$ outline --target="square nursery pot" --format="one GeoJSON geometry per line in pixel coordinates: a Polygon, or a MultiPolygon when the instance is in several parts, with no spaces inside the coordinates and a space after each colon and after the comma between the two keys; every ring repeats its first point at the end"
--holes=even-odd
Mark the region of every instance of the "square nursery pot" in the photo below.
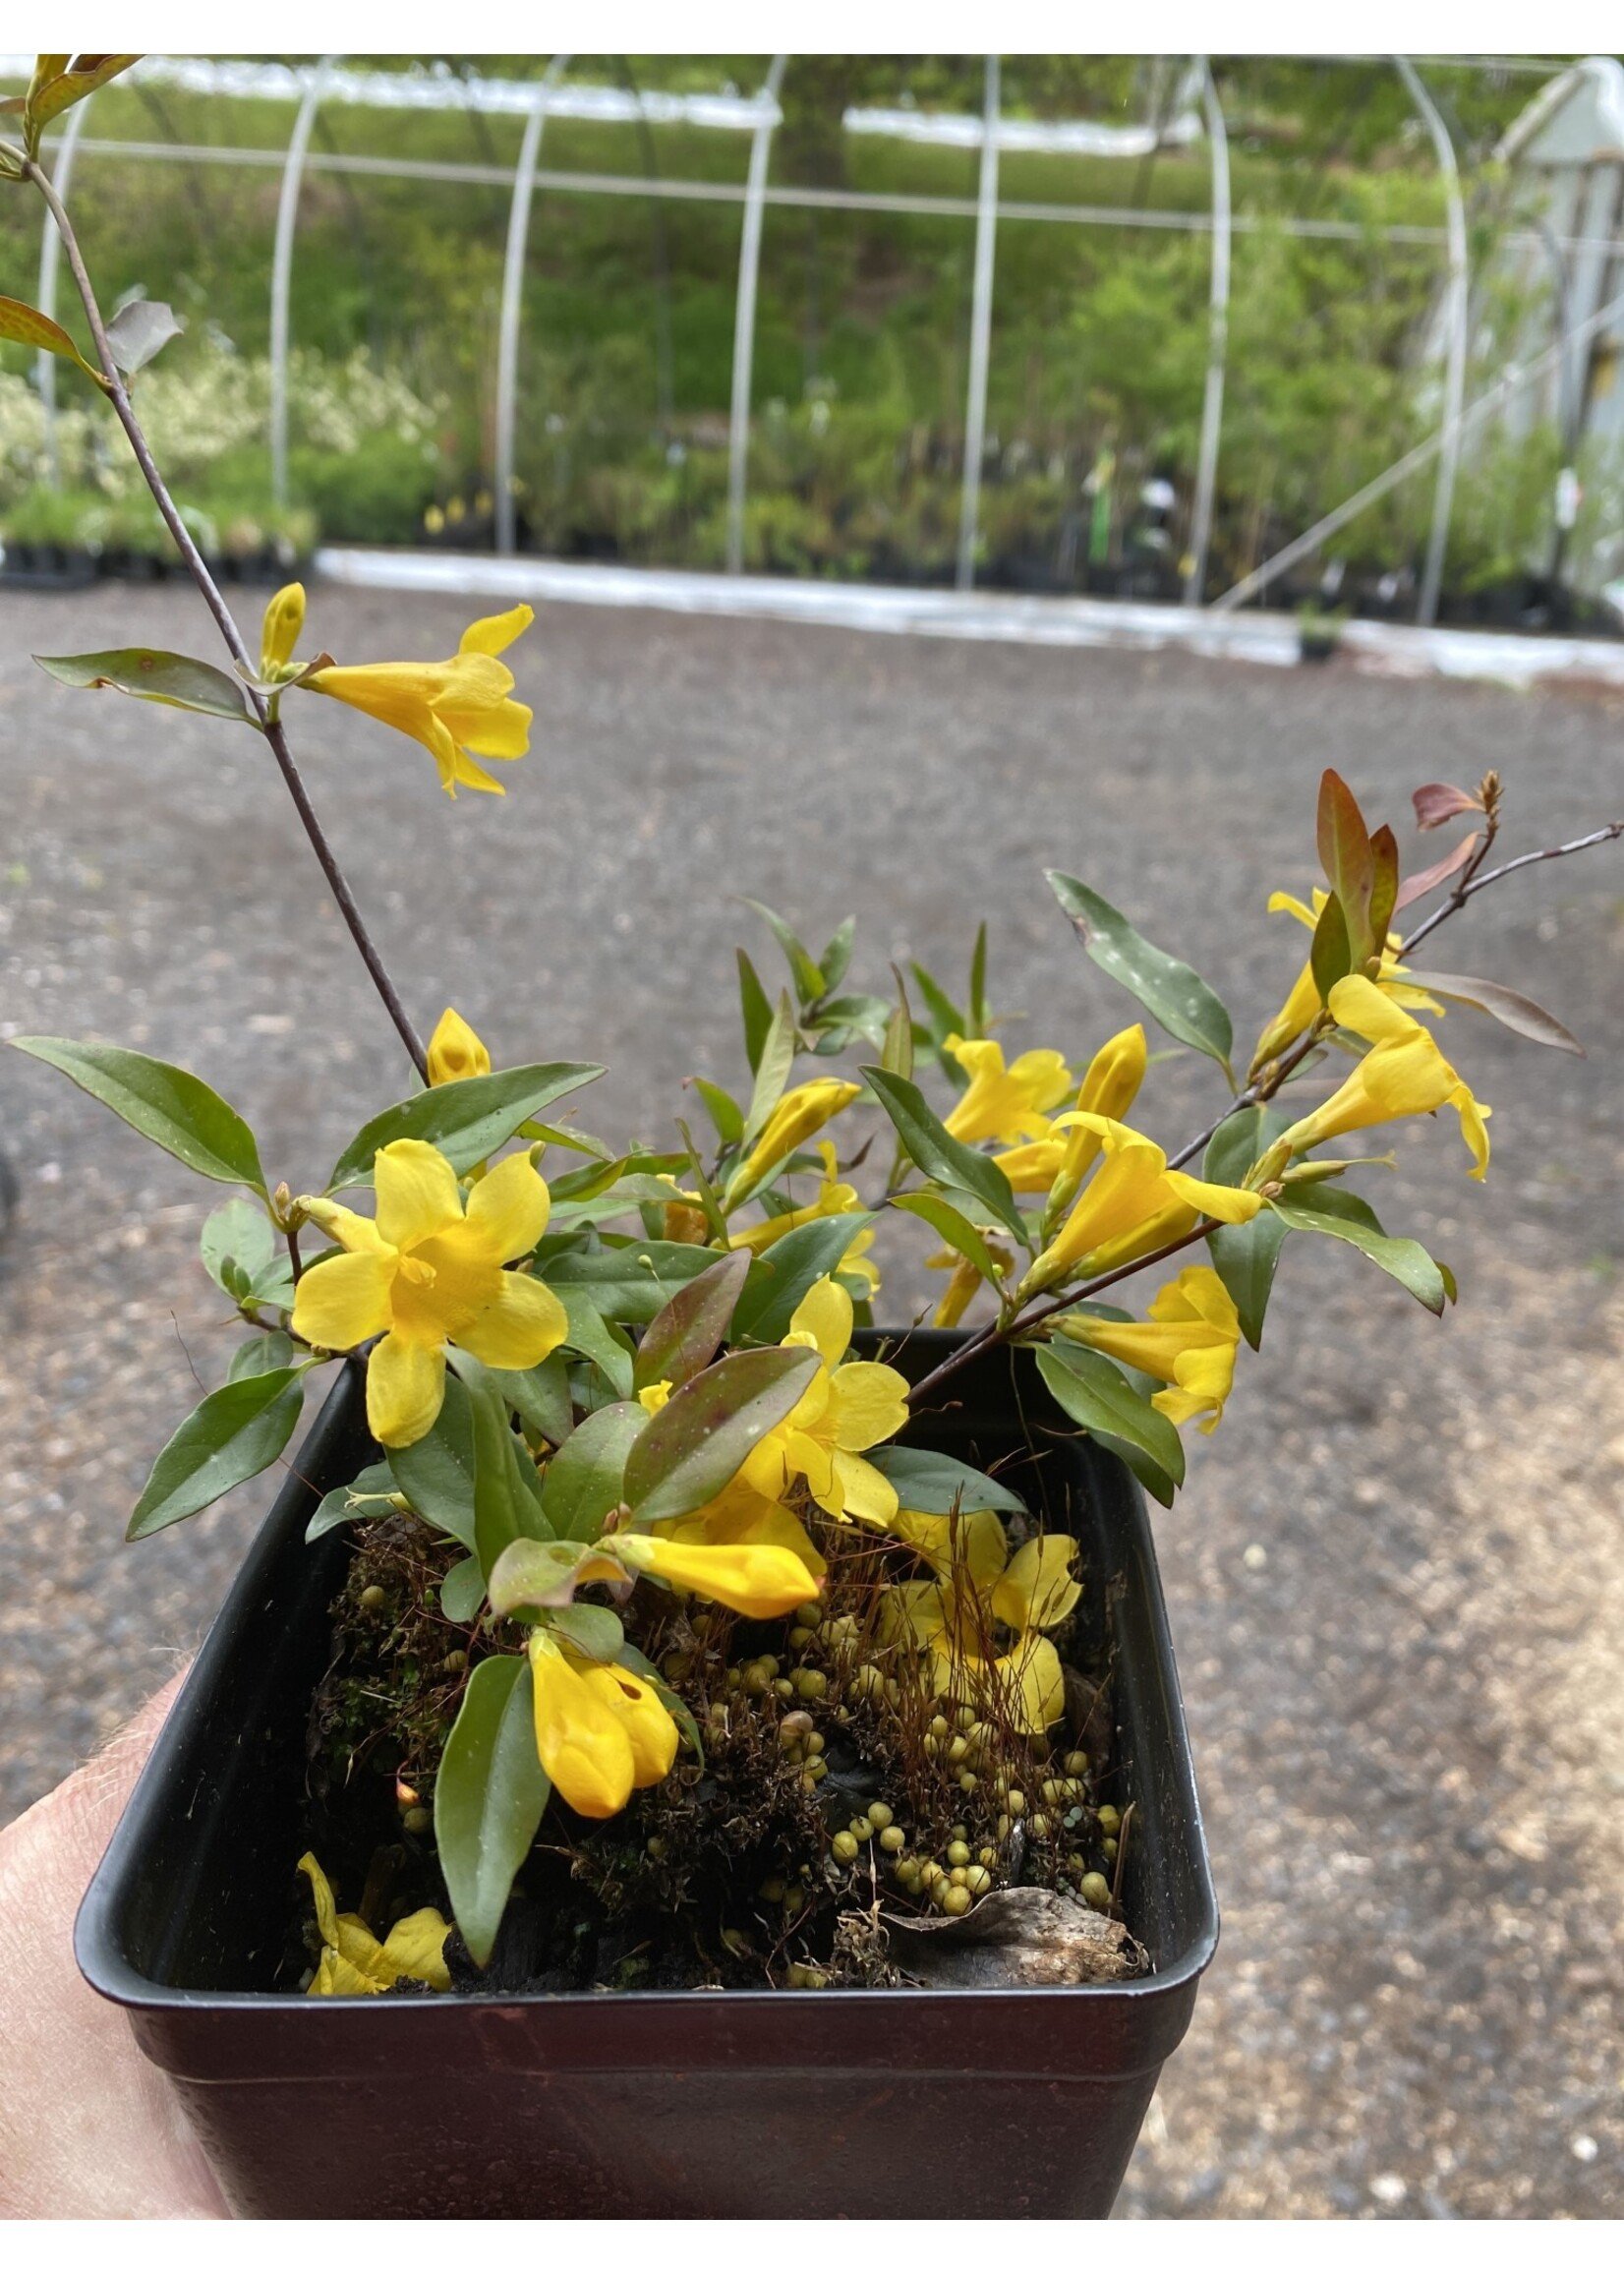
{"type": "MultiPolygon", "coordinates": [[[[308,1548],[302,1534],[319,1493],[351,1478],[370,1455],[360,1381],[347,1370],[324,1406],[177,1700],[81,1909],[76,1953],[92,1988],[128,2008],[141,2050],[170,2075],[236,2213],[250,2217],[1103,2217],[1111,2208],[1162,2065],[1183,2039],[1219,1930],[1187,1732],[1145,1508],[1130,1472],[1068,1429],[1025,1355],[993,1352],[956,1377],[951,1409],[916,1422],[910,1439],[978,1463],[1023,1458],[1050,1526],[1068,1526],[1083,1544],[1085,1650],[1111,1656],[1117,1767],[1107,1794],[1135,1810],[1123,1890],[1124,1913],[1152,1960],[1147,1976],[1107,1987],[622,1993],[328,2001],[273,1990],[299,1841],[307,1708],[329,1658],[328,1611],[349,1547],[343,1529],[308,1548]]],[[[918,1378],[959,1338],[920,1331],[893,1359],[918,1378]]]]}

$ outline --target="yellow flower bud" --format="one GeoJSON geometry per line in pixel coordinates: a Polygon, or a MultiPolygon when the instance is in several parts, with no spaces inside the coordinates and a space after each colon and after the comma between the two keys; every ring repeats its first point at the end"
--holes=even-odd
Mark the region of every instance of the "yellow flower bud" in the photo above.
{"type": "Polygon", "coordinates": [[[455,1010],[448,1007],[441,1015],[428,1045],[428,1074],[431,1086],[440,1086],[459,1079],[487,1075],[493,1070],[490,1054],[480,1037],[455,1010]]]}
{"type": "Polygon", "coordinates": [[[263,616],[261,647],[261,677],[268,679],[277,677],[289,664],[304,624],[306,610],[306,593],[301,583],[292,583],[280,589],[268,603],[263,616]]]}

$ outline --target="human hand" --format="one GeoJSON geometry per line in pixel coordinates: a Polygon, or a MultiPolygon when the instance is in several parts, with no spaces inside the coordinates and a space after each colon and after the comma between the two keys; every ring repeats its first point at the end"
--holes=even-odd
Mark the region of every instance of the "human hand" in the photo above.
{"type": "Polygon", "coordinates": [[[227,2209],[168,2079],[139,2052],[124,2012],[89,1990],[75,1965],[71,1937],[79,1904],[183,1677],[178,1674],[90,1761],[0,1834],[0,1918],[6,1923],[6,1955],[0,1981],[0,2214],[9,2219],[130,2218],[224,2218],[227,2209]]]}

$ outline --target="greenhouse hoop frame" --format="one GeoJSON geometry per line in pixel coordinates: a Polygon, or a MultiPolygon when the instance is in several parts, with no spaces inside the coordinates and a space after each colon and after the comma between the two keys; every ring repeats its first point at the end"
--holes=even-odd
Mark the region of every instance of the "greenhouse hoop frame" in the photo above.
{"type": "MultiPolygon", "coordinates": [[[[84,134],[91,96],[46,144],[60,194],[80,155],[272,166],[282,171],[272,257],[269,358],[271,492],[278,506],[287,503],[291,291],[300,193],[307,171],[500,186],[511,192],[499,314],[493,490],[497,554],[515,552],[514,440],[519,399],[520,325],[530,212],[536,191],[741,204],[743,211],[732,356],[725,562],[729,573],[743,573],[755,316],[764,216],[769,205],[973,219],[975,230],[957,575],[959,590],[974,588],[999,219],[1184,230],[1212,236],[1207,360],[1184,598],[1202,606],[1221,440],[1233,234],[1242,230],[1443,248],[1446,350],[1443,415],[1437,431],[1209,605],[1229,611],[1253,596],[1435,454],[1440,462],[1417,617],[1435,620],[1462,437],[1488,410],[1598,328],[1595,316],[1529,367],[1514,367],[1468,410],[1464,404],[1470,278],[1459,164],[1446,125],[1410,58],[1392,57],[1434,150],[1447,210],[1445,229],[1233,213],[1228,140],[1209,57],[1190,58],[1165,119],[1135,126],[1011,120],[1000,112],[1000,58],[984,58],[985,97],[980,116],[850,107],[841,118],[846,131],[980,149],[976,199],[776,186],[767,179],[786,56],[775,56],[759,92],[675,93],[563,81],[571,56],[553,55],[540,81],[354,70],[332,55],[306,66],[185,58],[146,58],[129,77],[197,93],[294,101],[295,121],[285,149],[95,140],[84,134]],[[1211,152],[1209,208],[1206,213],[999,200],[999,156],[1004,149],[1144,156],[1206,136],[1211,152]],[[681,123],[752,137],[743,184],[541,169],[544,123],[552,116],[607,122],[681,123]],[[310,150],[317,115],[323,102],[405,110],[467,110],[525,119],[514,168],[310,150]]],[[[42,350],[36,365],[51,480],[57,480],[54,360],[42,350]]],[[[48,214],[42,232],[38,306],[54,317],[60,241],[48,214]]],[[[1617,249],[1610,240],[1554,237],[1547,227],[1537,234],[1548,250],[1617,249]]],[[[0,55],[0,77],[27,77],[30,60],[0,55]]],[[[1535,242],[1535,232],[1511,231],[1506,243],[1535,242]]]]}

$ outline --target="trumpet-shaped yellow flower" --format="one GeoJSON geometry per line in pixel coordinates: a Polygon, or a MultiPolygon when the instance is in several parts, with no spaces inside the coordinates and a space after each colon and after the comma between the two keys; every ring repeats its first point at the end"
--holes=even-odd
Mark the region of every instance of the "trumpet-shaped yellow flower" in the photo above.
{"type": "Polygon", "coordinates": [[[651,1533],[615,1534],[611,1550],[624,1568],[664,1579],[682,1591],[697,1594],[754,1619],[779,1617],[818,1597],[818,1582],[794,1547],[749,1542],[734,1545],[695,1544],[651,1533]]]}
{"type": "MultiPolygon", "coordinates": [[[[860,1211],[864,1203],[855,1188],[838,1178],[836,1146],[825,1139],[816,1147],[825,1167],[814,1203],[785,1210],[731,1236],[731,1247],[747,1249],[759,1255],[799,1226],[830,1216],[860,1211]]],[[[878,1266],[866,1258],[875,1239],[871,1226],[856,1234],[837,1268],[843,1274],[863,1281],[870,1301],[878,1291],[881,1275],[878,1266]]]]}
{"type": "Polygon", "coordinates": [[[690,1546],[767,1545],[782,1548],[795,1555],[815,1580],[822,1577],[828,1567],[797,1515],[787,1506],[755,1490],[746,1481],[737,1478],[713,1500],[687,1516],[663,1522],[653,1528],[657,1536],[690,1546]]]}
{"type": "Polygon", "coordinates": [[[267,604],[262,622],[261,676],[267,680],[276,679],[286,671],[303,627],[306,611],[306,593],[302,584],[296,582],[281,588],[267,604]]]}
{"type": "MultiPolygon", "coordinates": [[[[1045,1135],[995,1158],[1015,1192],[1049,1192],[1056,1210],[1069,1202],[1101,1150],[1102,1138],[1091,1125],[1073,1123],[1069,1115],[1049,1124],[1045,1135]]],[[[1135,1023],[1113,1036],[1099,1049],[1082,1079],[1075,1100],[1075,1112],[1120,1121],[1137,1096],[1147,1067],[1147,1047],[1143,1024],[1135,1023]]]]}
{"type": "Polygon", "coordinates": [[[438,1992],[450,1991],[450,1981],[442,1951],[450,1926],[435,1908],[422,1908],[396,1923],[381,1944],[357,1914],[338,1914],[331,1887],[313,1853],[301,1856],[297,1867],[310,1881],[322,1950],[309,1995],[377,1995],[404,1979],[418,1981],[438,1992]]]}
{"type": "MultiPolygon", "coordinates": [[[[1320,1013],[1322,1002],[1309,961],[1305,961],[1281,1010],[1262,1031],[1252,1057],[1250,1071],[1254,1073],[1298,1041],[1320,1013]]],[[[1423,989],[1407,983],[1398,953],[1402,944],[1398,936],[1390,933],[1385,943],[1376,983],[1399,1005],[1443,1016],[1445,1008],[1423,989]]],[[[1313,932],[1330,895],[1322,888],[1314,888],[1311,908],[1289,893],[1275,892],[1268,901],[1268,913],[1286,912],[1313,932]]]]}
{"type": "Polygon", "coordinates": [[[527,753],[532,710],[511,698],[514,676],[498,656],[533,622],[533,611],[523,604],[504,613],[477,621],[465,631],[456,656],[441,664],[396,663],[327,667],[312,672],[301,684],[355,708],[422,743],[434,756],[442,787],[454,797],[459,785],[501,795],[505,787],[475,761],[479,759],[513,760],[527,753]]]}
{"type": "Polygon", "coordinates": [[[958,1520],[951,1540],[923,1528],[932,1521],[905,1511],[898,1518],[898,1530],[915,1541],[938,1576],[931,1580],[896,1584],[881,1600],[887,1634],[922,1650],[933,1664],[936,1692],[981,1705],[1029,1734],[1042,1734],[1064,1712],[1064,1676],[1058,1653],[1047,1635],[1072,1612],[1082,1592],[1073,1572],[1077,1543],[1066,1535],[1039,1535],[1011,1556],[1001,1522],[987,1511],[958,1520]]]}
{"type": "Polygon", "coordinates": [[[1218,1274],[1208,1265],[1189,1267],[1162,1288],[1149,1306],[1147,1323],[1122,1322],[1073,1313],[1058,1321],[1061,1334],[1149,1374],[1170,1386],[1153,1395],[1152,1404],[1178,1426],[1196,1419],[1204,1435],[1217,1428],[1232,1385],[1241,1330],[1238,1310],[1218,1274]]]}
{"type": "Polygon", "coordinates": [[[1026,1296],[1067,1277],[1092,1278],[1116,1269],[1193,1231],[1203,1215],[1228,1224],[1248,1222],[1263,1204],[1257,1194],[1210,1184],[1169,1167],[1162,1149],[1137,1132],[1103,1116],[1077,1115],[1077,1123],[1091,1128],[1101,1141],[1102,1157],[1060,1231],[1025,1277],[1026,1296]]]}
{"type": "Polygon", "coordinates": [[[1002,1047],[992,1039],[966,1039],[954,1035],[944,1045],[970,1077],[969,1084],[947,1117],[944,1125],[950,1135],[967,1144],[992,1139],[1007,1145],[1048,1135],[1046,1116],[1069,1093],[1074,1079],[1061,1053],[1049,1049],[1024,1052],[1007,1068],[1002,1047]]]}
{"type": "Polygon", "coordinates": [[[897,1493],[883,1473],[859,1456],[897,1433],[907,1420],[907,1385],[904,1377],[889,1366],[868,1362],[843,1363],[855,1320],[850,1297],[834,1279],[825,1276],[810,1289],[793,1314],[783,1346],[816,1349],[823,1365],[793,1410],[753,1447],[740,1473],[747,1484],[770,1499],[783,1500],[796,1478],[803,1478],[814,1499],[831,1514],[885,1528],[898,1510],[897,1493]]]}
{"type": "Polygon", "coordinates": [[[547,1627],[537,1627],[529,1639],[537,1754],[558,1793],[578,1814],[595,1819],[610,1818],[624,1808],[632,1790],[659,1782],[668,1774],[677,1748],[677,1726],[651,1684],[627,1668],[600,1664],[588,1659],[547,1627]]]}
{"type": "Polygon", "coordinates": [[[1361,976],[1348,976],[1331,988],[1328,1006],[1338,1024],[1373,1045],[1337,1091],[1310,1114],[1293,1125],[1277,1142],[1286,1153],[1302,1153],[1339,1136],[1397,1119],[1431,1113],[1446,1105],[1456,1111],[1474,1165],[1468,1174],[1480,1180],[1485,1173],[1490,1149],[1485,1124],[1491,1109],[1479,1104],[1467,1083],[1443,1056],[1430,1033],[1377,986],[1361,976]]]}
{"type": "Polygon", "coordinates": [[[443,1400],[446,1342],[498,1369],[528,1369],[556,1349],[567,1332],[567,1315],[552,1290],[501,1266],[533,1250],[549,1222],[550,1195],[527,1152],[508,1157],[472,1187],[465,1207],[455,1173],[443,1154],[421,1139],[401,1139],[380,1148],[375,1163],[376,1216],[370,1219],[325,1198],[306,1197],[298,1204],[342,1250],[310,1265],[297,1283],[292,1331],[318,1349],[347,1350],[380,1336],[368,1361],[367,1416],[374,1435],[384,1446],[410,1446],[433,1427],[443,1400]]]}
{"type": "Polygon", "coordinates": [[[460,1079],[488,1075],[492,1069],[490,1054],[480,1037],[455,1010],[448,1007],[441,1016],[427,1046],[428,1076],[431,1086],[440,1086],[460,1079]]]}
{"type": "Polygon", "coordinates": [[[731,1208],[754,1192],[777,1165],[789,1156],[859,1095],[861,1085],[834,1077],[821,1077],[787,1091],[773,1110],[755,1143],[729,1179],[724,1204],[731,1208]]]}

